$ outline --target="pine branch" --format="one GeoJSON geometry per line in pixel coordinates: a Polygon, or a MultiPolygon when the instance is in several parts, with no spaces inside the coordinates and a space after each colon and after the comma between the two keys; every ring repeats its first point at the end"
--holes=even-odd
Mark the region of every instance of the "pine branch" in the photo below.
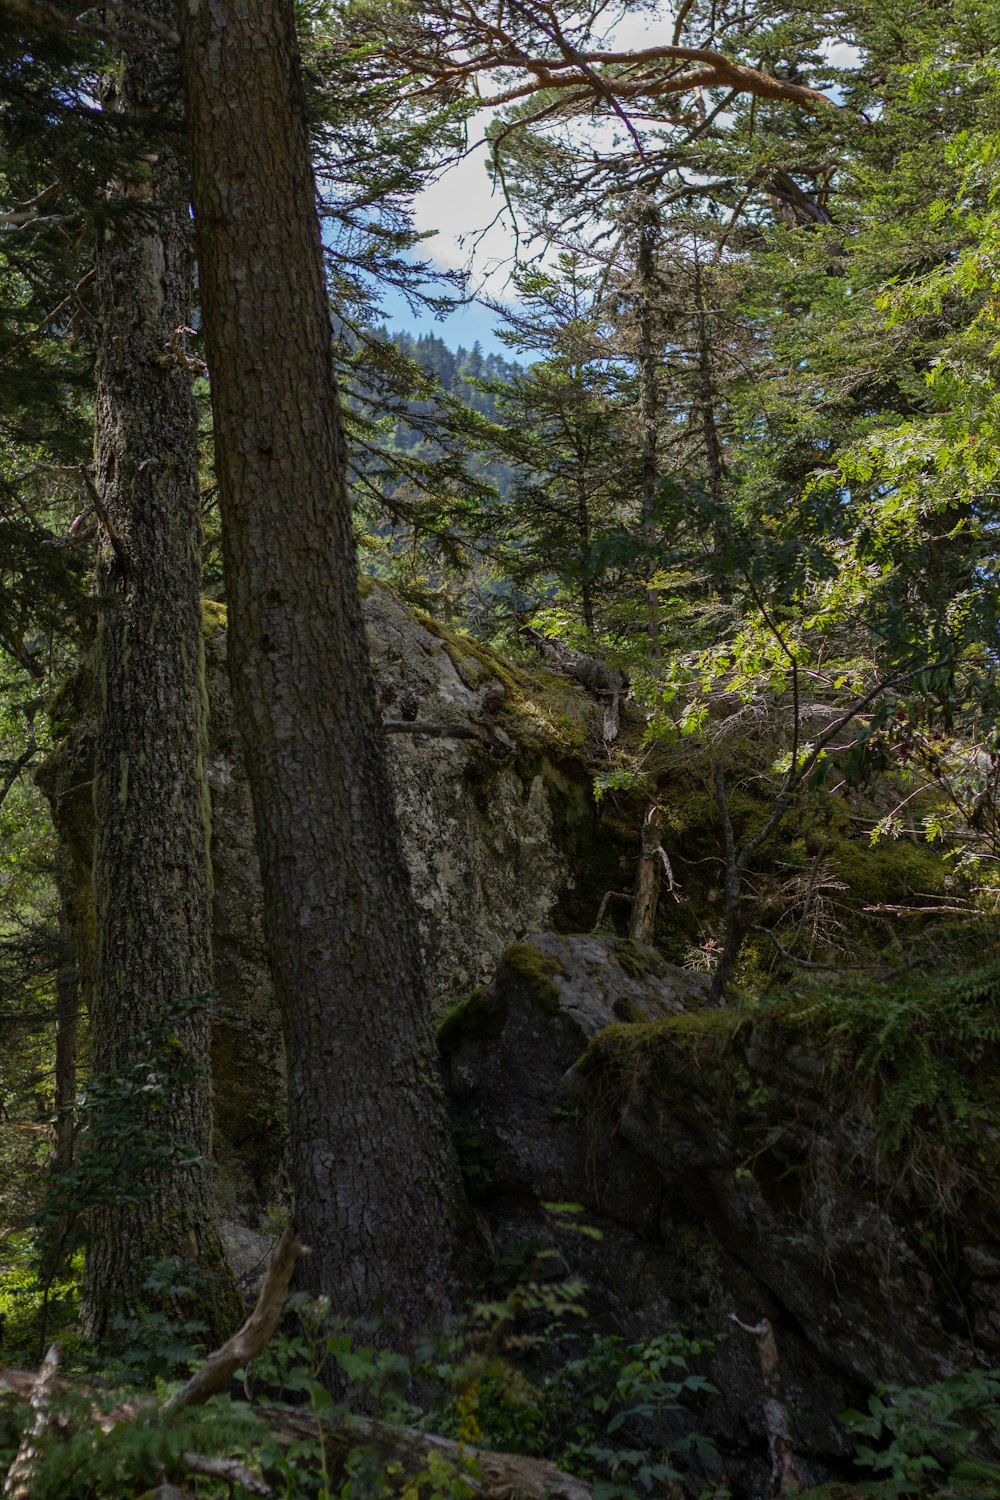
{"type": "MultiPolygon", "coordinates": [[[[97,40],[108,42],[127,51],[143,52],[148,44],[129,34],[102,24],[87,22],[61,9],[47,0],[0,0],[0,11],[12,19],[35,29],[52,29],[67,30],[97,40]]],[[[180,38],[176,31],[140,12],[119,4],[108,4],[105,8],[111,14],[144,27],[172,46],[179,46],[180,38]]]]}

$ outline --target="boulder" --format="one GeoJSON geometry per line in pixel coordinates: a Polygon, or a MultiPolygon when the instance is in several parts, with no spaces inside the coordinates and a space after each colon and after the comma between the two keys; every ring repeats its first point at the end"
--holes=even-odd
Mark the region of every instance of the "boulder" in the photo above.
{"type": "Polygon", "coordinates": [[[773,1017],[705,1006],[703,980],[664,964],[656,953],[617,941],[542,933],[509,949],[493,983],[453,1012],[440,1029],[448,1090],[458,1121],[458,1139],[476,1141],[479,1202],[494,1247],[543,1239],[556,1247],[568,1272],[583,1277],[596,1325],[635,1340],[676,1328],[721,1342],[708,1373],[720,1392],[699,1415],[698,1423],[719,1445],[727,1480],[739,1495],[767,1494],[770,1474],[757,1343],[737,1326],[768,1319],[775,1331],[801,1475],[812,1484],[843,1475],[850,1448],[836,1418],[881,1383],[926,1386],[960,1369],[998,1363],[1000,1329],[999,1213],[986,1183],[950,1204],[879,1151],[870,1098],[846,1077],[834,1078],[825,1051],[773,1017]],[[550,1223],[540,1205],[551,1201],[580,1203],[584,1221],[602,1233],[596,1240],[550,1223]]]}

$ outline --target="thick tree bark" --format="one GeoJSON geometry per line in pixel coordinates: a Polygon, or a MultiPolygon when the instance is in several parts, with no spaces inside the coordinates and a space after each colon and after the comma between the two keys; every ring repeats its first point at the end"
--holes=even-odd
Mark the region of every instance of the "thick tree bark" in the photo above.
{"type": "MultiPolygon", "coordinates": [[[[166,131],[154,147],[148,179],[123,189],[135,212],[107,221],[98,250],[97,277],[101,323],[97,361],[96,480],[102,521],[97,580],[100,603],[96,645],[95,835],[94,874],[96,959],[92,1005],[92,1062],[95,1073],[116,1073],[135,1059],[136,1036],[164,1019],[172,1003],[211,987],[209,817],[205,769],[206,713],[200,595],[201,580],[197,429],[189,372],[177,349],[191,316],[193,262],[186,184],[166,131]]],[[[193,1258],[218,1281],[203,1304],[211,1323],[228,1332],[238,1307],[212,1222],[204,1173],[163,1169],[141,1183],[139,1203],[93,1210],[85,1289],[88,1326],[100,1332],[114,1312],[138,1303],[146,1262],[174,1255],[193,1258]]],[[[211,1144],[207,1022],[204,1017],[177,1026],[194,1076],[173,1088],[156,1118],[157,1131],[206,1155],[211,1144]]],[[[150,117],[170,105],[170,49],[143,29],[144,51],[125,54],[105,89],[104,108],[150,117]]],[[[149,14],[167,25],[175,18],[171,0],[148,0],[149,14]]]]}
{"type": "Polygon", "coordinates": [[[65,899],[60,895],[59,933],[60,959],[56,975],[56,1027],[54,1093],[54,1138],[49,1170],[57,1174],[65,1173],[72,1167],[74,1136],[73,1110],[75,1103],[78,1048],[78,1019],[80,1004],[80,975],[75,956],[72,927],[65,899]]]}
{"type": "Polygon", "coordinates": [[[411,1329],[437,1312],[446,1298],[457,1179],[440,1089],[409,888],[401,851],[361,616],[339,410],[332,372],[330,329],[291,0],[192,0],[183,7],[184,52],[203,313],[211,372],[230,623],[230,670],[257,822],[270,960],[287,1039],[290,1149],[297,1227],[311,1251],[302,1279],[341,1309],[388,1303],[411,1329]]]}
{"type": "Polygon", "coordinates": [[[659,484],[657,350],[654,329],[654,305],[656,293],[656,251],[660,234],[659,213],[650,197],[640,203],[637,226],[637,297],[639,408],[641,440],[641,533],[646,552],[645,562],[647,627],[652,660],[657,661],[661,657],[659,592],[651,585],[658,568],[655,553],[658,540],[657,493],[659,484]]]}
{"type": "MultiPolygon", "coordinates": [[[[696,405],[701,423],[709,493],[713,508],[713,551],[718,559],[724,556],[727,543],[727,527],[725,505],[725,466],[716,413],[717,395],[713,369],[713,354],[710,334],[704,275],[699,258],[696,238],[695,243],[695,295],[697,315],[698,367],[696,405]]],[[[718,580],[719,596],[726,603],[731,601],[732,591],[729,581],[720,572],[718,580]]]]}

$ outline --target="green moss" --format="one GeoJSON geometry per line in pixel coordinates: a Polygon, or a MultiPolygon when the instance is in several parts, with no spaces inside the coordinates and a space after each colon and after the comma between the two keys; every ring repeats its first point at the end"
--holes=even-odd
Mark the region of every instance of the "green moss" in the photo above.
{"type": "Polygon", "coordinates": [[[701,1065],[716,1061],[723,1055],[740,1029],[748,1023],[749,1017],[745,1011],[703,1008],[653,1022],[619,1024],[606,1028],[595,1036],[576,1066],[584,1074],[607,1070],[628,1082],[635,1083],[656,1069],[658,1064],[676,1059],[679,1054],[696,1060],[701,1065]]]}
{"type": "Polygon", "coordinates": [[[226,604],[203,597],[201,601],[202,619],[202,632],[205,639],[210,640],[218,630],[226,630],[228,625],[228,608],[226,604]]]}
{"type": "Polygon", "coordinates": [[[882,983],[850,977],[805,986],[776,999],[760,1017],[763,1024],[805,1037],[813,1048],[829,1057],[832,1085],[844,1099],[867,1099],[883,1153],[910,1163],[916,1180],[924,1172],[923,1191],[938,1181],[978,1180],[993,1200],[997,1200],[997,1101],[1000,1096],[1000,961],[994,959],[977,970],[945,973],[907,972],[882,983]]]}
{"type": "Polygon", "coordinates": [[[632,978],[641,978],[651,975],[655,977],[662,976],[665,971],[665,964],[659,953],[654,949],[637,944],[630,939],[617,939],[614,945],[614,951],[621,966],[632,978]]]}
{"type": "Polygon", "coordinates": [[[438,1046],[446,1052],[466,1038],[475,1037],[497,1038],[503,1030],[507,1012],[506,1004],[482,987],[477,987],[442,1018],[437,1027],[438,1046]]]}
{"type": "Polygon", "coordinates": [[[526,944],[512,944],[505,952],[502,963],[502,969],[515,975],[526,983],[543,1010],[549,1013],[557,1012],[561,1003],[560,993],[553,976],[566,976],[565,967],[554,957],[533,946],[526,944]]]}
{"type": "Polygon", "coordinates": [[[878,905],[905,902],[921,895],[932,896],[940,894],[946,876],[952,868],[942,855],[926,844],[915,844],[902,840],[881,842],[874,845],[858,840],[843,839],[835,843],[829,856],[832,870],[847,886],[850,897],[860,905],[878,905]]]}
{"type": "Polygon", "coordinates": [[[528,668],[511,664],[482,645],[454,631],[427,614],[415,610],[415,617],[427,631],[441,640],[458,673],[471,689],[477,690],[488,682],[498,682],[505,692],[497,711],[498,721],[521,746],[576,757],[585,753],[594,743],[597,712],[595,700],[573,681],[541,666],[528,668]]]}

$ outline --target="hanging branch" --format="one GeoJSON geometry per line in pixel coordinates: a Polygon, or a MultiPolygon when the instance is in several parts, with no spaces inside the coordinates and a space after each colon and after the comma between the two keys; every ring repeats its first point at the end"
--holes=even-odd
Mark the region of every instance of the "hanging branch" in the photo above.
{"type": "Polygon", "coordinates": [[[491,25],[480,15],[466,17],[474,34],[474,55],[458,62],[458,49],[419,51],[419,41],[407,35],[407,52],[391,43],[382,46],[383,55],[401,68],[405,64],[410,76],[422,74],[432,80],[428,88],[450,94],[471,92],[480,74],[499,75],[513,71],[529,75],[524,81],[486,96],[476,95],[478,107],[500,107],[545,91],[583,93],[619,108],[629,103],[657,100],[702,89],[725,87],[736,93],[788,102],[810,110],[839,107],[818,89],[780,79],[738,62],[716,50],[665,44],[636,51],[580,50],[570,47],[567,54],[540,56],[528,54],[504,28],[491,25]],[[671,63],[692,64],[687,68],[662,67],[671,63]]]}

